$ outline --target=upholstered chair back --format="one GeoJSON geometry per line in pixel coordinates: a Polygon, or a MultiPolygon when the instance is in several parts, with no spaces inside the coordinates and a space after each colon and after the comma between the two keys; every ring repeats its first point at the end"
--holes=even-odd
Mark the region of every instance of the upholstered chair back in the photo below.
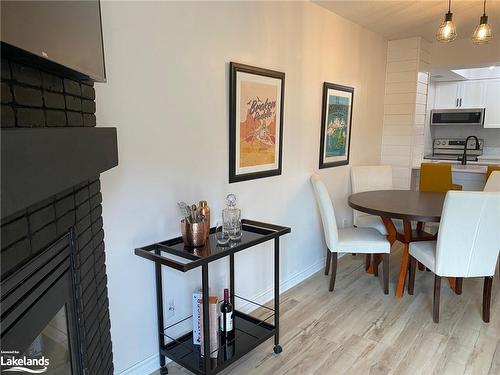
{"type": "Polygon", "coordinates": [[[445,199],[436,248],[436,274],[440,276],[473,277],[491,276],[494,274],[498,255],[500,250],[500,193],[494,192],[459,191],[449,191],[445,199]]]}
{"type": "Polygon", "coordinates": [[[420,173],[419,190],[427,192],[446,192],[452,189],[452,177],[451,164],[439,163],[421,163],[420,173]]]}
{"type": "MultiPolygon", "coordinates": [[[[385,190],[393,190],[393,182],[392,167],[383,165],[381,166],[353,166],[351,169],[351,177],[352,193],[357,193],[366,191],[385,190]]],[[[357,220],[358,222],[359,217],[368,215],[368,214],[355,210],[353,210],[354,225],[358,225],[357,220]]]]}
{"type": "Polygon", "coordinates": [[[492,171],[487,180],[483,191],[488,192],[500,192],[500,171],[492,171]]]}
{"type": "Polygon", "coordinates": [[[325,185],[317,174],[313,174],[310,179],[313,189],[317,204],[319,208],[324,232],[325,239],[327,246],[330,251],[336,251],[338,240],[338,232],[334,209],[329,194],[325,185]]]}
{"type": "Polygon", "coordinates": [[[500,165],[488,165],[487,170],[486,178],[489,179],[490,175],[495,171],[500,171],[500,165]]]}

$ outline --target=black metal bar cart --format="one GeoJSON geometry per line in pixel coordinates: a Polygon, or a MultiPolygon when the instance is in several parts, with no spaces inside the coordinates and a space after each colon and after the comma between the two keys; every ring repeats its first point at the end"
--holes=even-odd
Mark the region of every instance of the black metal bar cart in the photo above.
{"type": "Polygon", "coordinates": [[[135,254],[155,262],[159,356],[162,375],[168,373],[165,363],[167,357],[195,374],[216,374],[268,339],[274,336],[274,352],[278,355],[282,350],[279,341],[279,237],[291,232],[291,228],[249,220],[242,220],[242,237],[240,241],[224,246],[218,245],[215,237],[214,228],[211,229],[209,239],[205,246],[196,248],[185,247],[181,236],[166,241],[135,249],[135,254]],[[162,272],[162,266],[166,266],[182,272],[201,267],[202,275],[202,305],[203,353],[200,346],[193,344],[193,331],[188,332],[178,337],[169,336],[168,330],[192,317],[190,316],[165,328],[164,320],[162,272]],[[252,316],[235,309],[234,314],[235,335],[231,340],[222,343],[216,348],[210,348],[209,325],[209,263],[229,255],[230,289],[231,302],[235,307],[235,297],[259,307],[263,310],[268,311],[270,315],[261,319],[252,316]],[[234,268],[234,254],[241,251],[270,240],[274,240],[274,309],[256,303],[235,295],[234,268]],[[274,325],[269,321],[274,316],[274,325]],[[231,355],[225,355],[230,349],[231,355]],[[218,355],[213,355],[216,350],[218,355]]]}

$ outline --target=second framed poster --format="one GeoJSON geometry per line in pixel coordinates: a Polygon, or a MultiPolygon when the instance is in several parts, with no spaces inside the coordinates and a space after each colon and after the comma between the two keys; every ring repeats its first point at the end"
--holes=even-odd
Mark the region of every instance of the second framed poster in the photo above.
{"type": "Polygon", "coordinates": [[[351,130],[354,88],[325,82],[323,86],[322,118],[321,126],[319,168],[326,168],[349,164],[349,157],[351,130]]]}
{"type": "Polygon", "coordinates": [[[259,178],[280,175],[282,167],[282,148],[284,83],[285,73],[230,62],[230,84],[229,153],[229,183],[259,178]]]}

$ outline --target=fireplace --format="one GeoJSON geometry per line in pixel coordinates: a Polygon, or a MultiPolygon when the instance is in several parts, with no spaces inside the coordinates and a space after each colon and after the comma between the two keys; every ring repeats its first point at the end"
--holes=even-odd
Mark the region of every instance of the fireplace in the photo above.
{"type": "Polygon", "coordinates": [[[100,183],[100,174],[117,165],[117,151],[116,128],[96,128],[94,83],[52,66],[42,66],[21,51],[12,54],[2,42],[1,82],[2,98],[1,113],[2,191],[1,220],[1,371],[11,368],[24,368],[49,374],[104,375],[113,373],[112,345],[111,341],[100,183]]]}
{"type": "Polygon", "coordinates": [[[51,374],[78,374],[81,367],[81,359],[78,355],[79,349],[79,337],[77,328],[77,300],[75,296],[74,269],[72,265],[75,255],[73,239],[74,231],[69,231],[40,254],[29,261],[2,284],[2,329],[4,333],[2,339],[2,360],[3,370],[15,367],[22,367],[34,370],[50,369],[51,374]],[[22,360],[25,356],[32,363],[22,360]]]}

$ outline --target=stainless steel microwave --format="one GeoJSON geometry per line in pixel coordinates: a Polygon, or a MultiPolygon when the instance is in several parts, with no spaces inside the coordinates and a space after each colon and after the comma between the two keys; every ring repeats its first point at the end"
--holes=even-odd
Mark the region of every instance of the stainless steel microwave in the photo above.
{"type": "Polygon", "coordinates": [[[442,125],[446,126],[455,125],[476,125],[483,126],[485,108],[457,108],[455,109],[435,109],[431,111],[431,117],[430,121],[431,125],[442,125]]]}

